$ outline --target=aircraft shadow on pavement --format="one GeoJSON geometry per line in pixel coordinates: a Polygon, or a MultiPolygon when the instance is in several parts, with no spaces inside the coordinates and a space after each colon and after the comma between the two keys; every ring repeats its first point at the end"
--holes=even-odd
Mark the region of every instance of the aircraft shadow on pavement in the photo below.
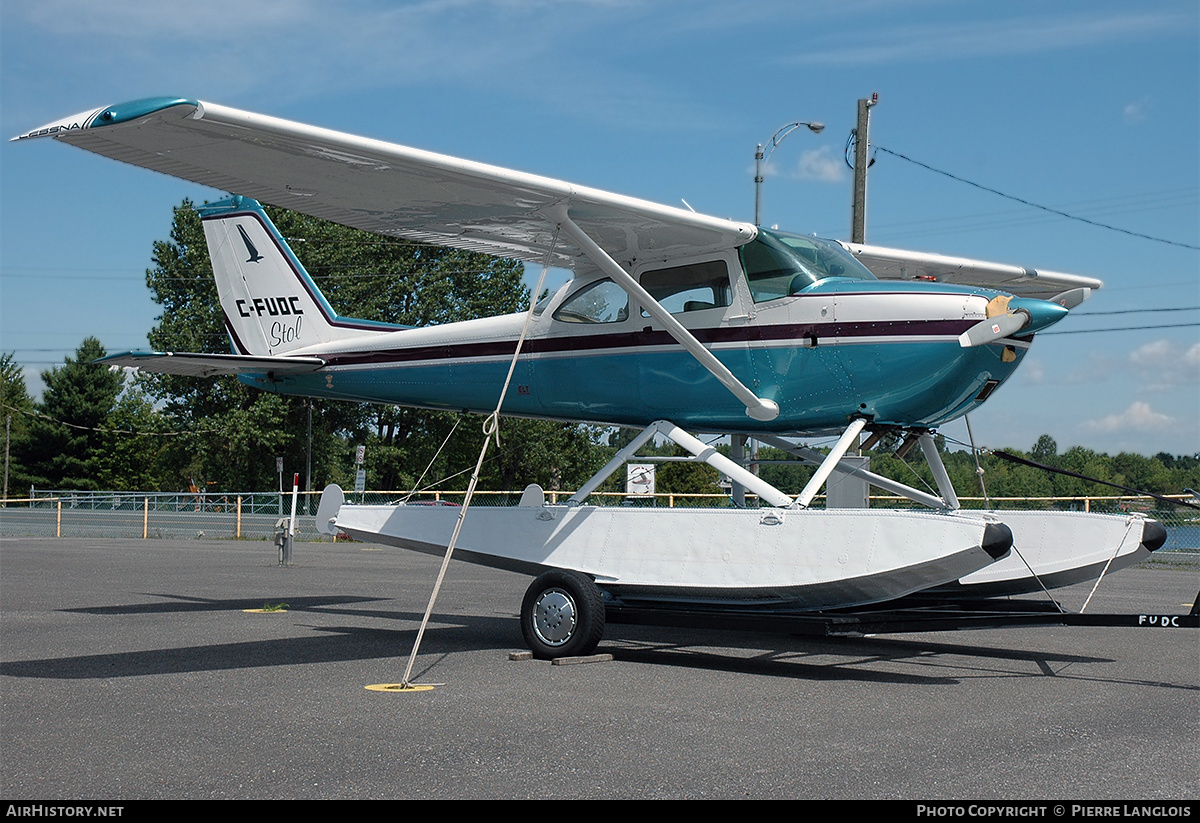
{"type": "Polygon", "coordinates": [[[183,612],[224,611],[239,611],[264,607],[265,604],[286,603],[288,611],[299,611],[330,606],[381,601],[388,598],[353,596],[321,596],[293,597],[275,594],[263,597],[232,599],[217,599],[148,592],[143,592],[144,596],[166,598],[167,602],[73,608],[59,610],[66,613],[101,615],[130,615],[183,612]]]}
{"type": "Polygon", "coordinates": [[[953,685],[985,678],[1046,677],[1200,691],[1196,685],[1158,681],[1105,677],[1094,664],[1111,664],[1114,659],[1048,651],[881,637],[774,637],[775,648],[768,648],[761,635],[728,632],[717,635],[667,635],[656,630],[654,639],[645,639],[648,632],[626,632],[627,638],[601,645],[599,651],[611,653],[620,661],[821,681],[844,681],[936,685],[953,685]],[[896,671],[896,665],[910,667],[911,671],[896,671]],[[679,638],[675,643],[664,638],[679,638]],[[1072,668],[1083,663],[1087,668],[1072,668]]]}
{"type": "Polygon", "coordinates": [[[762,635],[729,633],[719,636],[707,635],[702,639],[677,635],[676,643],[661,638],[622,640],[613,648],[601,648],[623,661],[825,681],[851,681],[949,685],[978,677],[1054,676],[1055,669],[1077,663],[1106,663],[1111,661],[1098,658],[1047,652],[860,637],[828,638],[796,638],[774,635],[765,642],[762,635]],[[895,665],[909,666],[911,671],[897,671],[895,665]]]}
{"type": "MultiPolygon", "coordinates": [[[[669,629],[613,625],[598,651],[612,653],[616,661],[817,681],[847,681],[911,684],[954,685],[981,678],[1056,677],[1196,690],[1197,686],[1105,677],[1093,665],[1115,662],[1108,658],[1039,650],[884,637],[807,637],[727,631],[713,632],[690,629],[669,629]]],[[[292,629],[312,631],[313,635],[17,661],[0,663],[0,675],[66,680],[171,674],[407,657],[423,614],[406,610],[382,610],[355,607],[389,598],[345,596],[241,598],[225,600],[154,593],[169,602],[74,608],[62,612],[110,616],[246,610],[284,601],[290,613],[317,620],[321,616],[391,621],[402,625],[395,628],[292,622],[292,629]]],[[[506,653],[522,646],[517,616],[451,614],[434,612],[421,653],[451,654],[486,651],[506,653]]]]}
{"type": "MultiPolygon", "coordinates": [[[[406,657],[410,652],[421,615],[416,613],[395,613],[391,616],[409,623],[403,629],[381,629],[358,626],[323,626],[296,624],[296,628],[307,628],[318,633],[312,636],[164,648],[148,650],[25,660],[0,663],[0,675],[64,680],[125,677],[328,663],[406,657]]],[[[519,636],[515,618],[499,621],[494,617],[468,617],[434,615],[427,629],[422,651],[449,653],[490,649],[508,650],[519,636]]]]}

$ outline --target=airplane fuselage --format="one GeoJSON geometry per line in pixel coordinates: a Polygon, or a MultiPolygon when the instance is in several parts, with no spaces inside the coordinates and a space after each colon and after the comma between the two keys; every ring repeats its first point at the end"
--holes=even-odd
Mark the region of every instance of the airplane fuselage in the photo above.
{"type": "MultiPolygon", "coordinates": [[[[1016,369],[1032,336],[1004,337],[986,345],[963,346],[959,335],[987,319],[999,291],[925,281],[879,281],[838,243],[759,229],[749,242],[730,248],[611,262],[609,269],[580,263],[575,278],[535,307],[503,407],[504,414],[636,426],[667,418],[691,429],[719,432],[817,432],[842,430],[856,416],[884,424],[933,427],[963,414],[981,402],[1016,369]],[[770,418],[752,417],[746,403],[717,375],[724,368],[756,398],[779,409],[770,418]],[[689,336],[718,363],[706,363],[685,345],[689,336]]],[[[490,412],[496,405],[527,315],[519,313],[415,329],[342,317],[329,305],[257,203],[235,198],[201,209],[226,325],[236,354],[319,359],[319,370],[243,371],[241,379],[260,388],[281,393],[441,409],[490,412]]],[[[1021,302],[1031,333],[1058,319],[1067,310],[1045,300],[1021,302]]]]}
{"type": "MultiPolygon", "coordinates": [[[[662,417],[702,431],[771,432],[840,430],[853,416],[867,416],[880,423],[934,426],[968,412],[1014,371],[1029,344],[1029,338],[970,348],[961,348],[957,336],[984,317],[984,307],[995,292],[959,286],[828,278],[794,295],[747,306],[735,296],[731,306],[682,311],[675,316],[723,363],[758,394],[779,404],[782,413],[773,421],[752,421],[742,404],[634,304],[610,322],[573,322],[560,310],[600,278],[583,277],[570,282],[538,314],[525,341],[503,408],[510,415],[642,426],[662,417]]],[[[334,343],[295,350],[291,354],[322,357],[328,365],[317,374],[242,376],[251,386],[282,393],[476,412],[493,410],[524,320],[523,313],[438,326],[378,333],[352,348],[334,343]]]]}

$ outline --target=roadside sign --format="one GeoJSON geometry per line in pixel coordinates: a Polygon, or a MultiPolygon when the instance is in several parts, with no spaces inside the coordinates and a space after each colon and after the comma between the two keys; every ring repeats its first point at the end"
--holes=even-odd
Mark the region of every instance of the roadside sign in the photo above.
{"type": "Polygon", "coordinates": [[[355,493],[361,493],[365,491],[365,481],[366,473],[364,469],[360,469],[356,471],[355,480],[355,493]]]}
{"type": "Polygon", "coordinates": [[[654,496],[655,492],[655,464],[634,464],[627,464],[626,495],[654,496]]]}

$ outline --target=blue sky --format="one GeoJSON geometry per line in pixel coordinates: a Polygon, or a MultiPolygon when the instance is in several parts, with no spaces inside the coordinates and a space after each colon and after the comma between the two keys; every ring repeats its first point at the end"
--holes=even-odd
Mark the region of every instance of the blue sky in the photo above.
{"type": "MultiPolygon", "coordinates": [[[[870,132],[874,144],[1030,201],[1194,248],[1143,239],[1038,212],[877,152],[869,183],[867,241],[876,244],[958,255],[1099,277],[1107,286],[1054,331],[1200,322],[1200,311],[1133,311],[1200,306],[1200,9],[1195,2],[971,2],[956,0],[690,2],[597,0],[440,0],[331,4],[309,0],[170,2],[44,0],[0,5],[0,125],[6,138],[70,113],[158,94],[197,98],[567,180],[725,217],[753,220],[753,148],[792,120],[816,120],[828,126],[820,135],[796,131],[773,154],[763,192],[763,224],[847,239],[851,178],[842,156],[858,98],[879,93],[870,132]]],[[[186,197],[201,201],[221,194],[47,141],[0,146],[0,351],[15,352],[36,391],[40,372],[95,334],[110,351],[141,348],[158,312],[143,281],[153,242],[168,235],[172,207],[186,197]]],[[[1200,452],[1200,326],[1118,332],[1040,335],[1021,369],[971,420],[979,443],[1028,449],[1040,434],[1104,452],[1200,452]]],[[[961,421],[945,432],[965,440],[961,421]]]]}

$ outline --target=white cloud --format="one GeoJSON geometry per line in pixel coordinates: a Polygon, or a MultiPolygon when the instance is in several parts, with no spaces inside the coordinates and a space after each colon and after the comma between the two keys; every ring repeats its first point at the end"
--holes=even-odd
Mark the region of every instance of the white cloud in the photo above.
{"type": "Polygon", "coordinates": [[[1021,366],[1021,373],[1026,384],[1033,385],[1039,385],[1045,382],[1045,369],[1040,361],[1026,357],[1021,366]]]}
{"type": "Polygon", "coordinates": [[[1200,367],[1200,341],[1190,347],[1182,359],[1185,365],[1194,368],[1200,367]]]}
{"type": "Polygon", "coordinates": [[[1124,121],[1129,124],[1139,123],[1146,119],[1148,103],[1144,97],[1143,99],[1129,103],[1124,107],[1122,113],[1124,121]]]}
{"type": "Polygon", "coordinates": [[[1161,339],[1141,346],[1129,355],[1129,362],[1136,366],[1144,368],[1160,368],[1167,365],[1174,357],[1175,346],[1170,340],[1161,339]]]}
{"type": "Polygon", "coordinates": [[[1186,14],[1154,13],[1120,13],[1103,16],[1087,11],[1074,16],[1013,18],[1008,20],[983,18],[970,23],[945,23],[890,26],[872,31],[848,26],[847,33],[816,43],[808,43],[804,53],[783,61],[791,64],[854,65],[951,59],[1038,52],[1107,43],[1119,43],[1143,37],[1172,32],[1181,34],[1195,30],[1193,18],[1186,14]]]}
{"type": "Polygon", "coordinates": [[[1129,354],[1127,362],[1136,375],[1143,391],[1164,391],[1176,386],[1196,383],[1200,378],[1200,344],[1194,344],[1184,352],[1177,342],[1166,339],[1160,339],[1141,346],[1129,354]]]}
{"type": "Polygon", "coordinates": [[[836,156],[830,146],[823,146],[816,149],[805,150],[801,155],[797,168],[800,179],[831,183],[840,183],[845,176],[846,168],[843,158],[836,156]]]}
{"type": "Polygon", "coordinates": [[[753,176],[757,167],[764,180],[781,177],[784,173],[782,169],[777,164],[767,161],[758,166],[749,163],[746,167],[746,172],[747,176],[753,176]]]}
{"type": "Polygon", "coordinates": [[[203,3],[163,3],[147,4],[133,0],[111,0],[102,4],[82,3],[77,0],[47,0],[37,4],[30,4],[22,10],[26,18],[44,28],[58,33],[93,37],[149,40],[165,37],[194,39],[230,21],[237,21],[238,27],[221,27],[225,37],[239,37],[238,31],[259,33],[268,27],[289,27],[310,17],[320,6],[295,0],[262,0],[252,4],[231,0],[213,0],[203,3]]]}
{"type": "Polygon", "coordinates": [[[1110,415],[1097,419],[1084,421],[1081,426],[1086,430],[1102,432],[1113,432],[1127,429],[1150,432],[1175,423],[1174,418],[1155,411],[1145,401],[1134,401],[1123,413],[1110,415]]]}
{"type": "MultiPolygon", "coordinates": [[[[41,35],[69,66],[87,62],[93,76],[104,79],[102,98],[116,90],[147,88],[146,95],[166,89],[238,107],[270,96],[276,110],[330,95],[377,93],[380,106],[404,105],[406,91],[464,85],[476,92],[493,85],[497,93],[545,102],[577,119],[606,123],[614,120],[682,132],[721,127],[724,112],[635,62],[606,62],[572,46],[585,31],[599,43],[613,37],[611,31],[646,31],[662,26],[663,6],[618,0],[425,0],[401,3],[373,0],[333,7],[318,0],[215,0],[199,3],[111,0],[102,4],[75,0],[44,0],[38,3],[4,5],[9,36],[41,35]]],[[[347,128],[348,123],[322,123],[319,109],[302,121],[347,128]]]]}

